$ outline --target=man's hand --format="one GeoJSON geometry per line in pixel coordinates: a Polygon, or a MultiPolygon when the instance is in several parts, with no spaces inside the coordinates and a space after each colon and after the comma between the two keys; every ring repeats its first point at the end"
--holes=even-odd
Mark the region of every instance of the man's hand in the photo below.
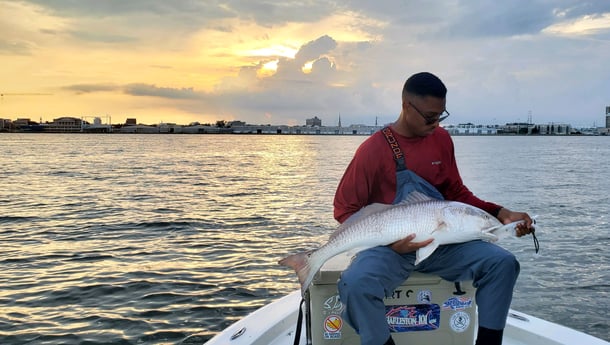
{"type": "Polygon", "coordinates": [[[516,234],[519,238],[524,235],[532,233],[534,231],[534,227],[532,227],[533,221],[527,213],[519,212],[514,212],[506,208],[502,208],[499,212],[497,218],[504,224],[506,224],[517,221],[521,220],[525,221],[516,226],[516,234]]]}
{"type": "Polygon", "coordinates": [[[390,248],[400,254],[404,254],[415,251],[418,249],[426,246],[433,242],[434,238],[431,238],[427,240],[419,242],[413,242],[413,240],[416,236],[416,234],[411,234],[403,239],[395,242],[390,245],[390,248]]]}

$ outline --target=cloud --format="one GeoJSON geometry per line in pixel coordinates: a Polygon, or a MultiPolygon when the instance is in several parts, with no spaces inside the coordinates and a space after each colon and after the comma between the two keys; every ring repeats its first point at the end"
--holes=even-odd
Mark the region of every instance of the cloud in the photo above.
{"type": "Polygon", "coordinates": [[[296,55],[294,59],[296,64],[303,63],[319,58],[320,56],[329,52],[337,47],[337,42],[328,35],[323,36],[318,38],[303,45],[299,50],[296,55]]]}
{"type": "Polygon", "coordinates": [[[158,26],[164,26],[171,23],[174,27],[196,29],[207,26],[222,19],[233,18],[239,18],[243,20],[251,20],[266,26],[271,26],[293,21],[306,22],[313,22],[323,18],[334,5],[326,1],[289,1],[275,2],[243,1],[235,0],[222,2],[191,0],[170,1],[162,0],[107,0],[103,1],[91,0],[74,1],[70,0],[30,0],[29,2],[47,8],[57,16],[64,17],[89,18],[127,18],[140,20],[154,18],[158,26]]]}
{"type": "Polygon", "coordinates": [[[31,42],[23,41],[16,41],[0,40],[0,54],[15,55],[31,55],[34,46],[31,42]]]}
{"type": "Polygon", "coordinates": [[[258,121],[265,121],[271,115],[277,121],[284,119],[288,122],[303,122],[305,118],[316,115],[326,117],[331,121],[337,120],[339,113],[350,114],[344,117],[352,117],[354,121],[372,123],[376,117],[369,107],[380,106],[382,97],[377,94],[377,90],[366,82],[362,85],[352,85],[358,78],[346,71],[339,68],[334,61],[344,59],[354,53],[367,50],[367,45],[351,44],[342,45],[327,34],[301,45],[294,59],[286,58],[279,58],[276,74],[265,78],[258,78],[256,72],[260,65],[242,67],[237,77],[227,77],[210,96],[217,100],[216,104],[228,113],[249,117],[258,121]],[[302,67],[311,61],[311,70],[307,71],[302,67]]]}
{"type": "Polygon", "coordinates": [[[0,37],[0,54],[13,55],[34,55],[44,41],[52,37],[58,30],[62,30],[66,24],[61,20],[48,14],[45,8],[25,2],[18,2],[0,1],[0,7],[3,9],[0,12],[0,31],[2,34],[0,37]]]}
{"type": "Polygon", "coordinates": [[[131,36],[125,35],[108,33],[102,32],[80,31],[70,31],[69,34],[74,37],[80,40],[88,42],[114,43],[125,43],[134,42],[138,40],[137,38],[131,36]]]}
{"type": "Polygon", "coordinates": [[[89,17],[93,18],[140,15],[144,13],[174,17],[181,17],[190,21],[197,17],[202,18],[216,18],[228,15],[232,12],[215,3],[206,1],[187,0],[175,1],[170,2],[161,0],[132,0],[128,1],[116,0],[99,1],[93,0],[83,0],[79,1],[67,0],[30,0],[29,3],[36,4],[49,10],[58,16],[75,17],[89,17]]]}
{"type": "Polygon", "coordinates": [[[248,20],[252,20],[263,25],[271,26],[284,24],[288,22],[299,22],[310,23],[318,21],[328,15],[329,12],[333,12],[340,6],[332,1],[322,1],[318,0],[302,1],[293,0],[269,2],[232,0],[228,2],[227,8],[231,9],[234,14],[242,19],[248,20]]]}
{"type": "Polygon", "coordinates": [[[203,93],[198,93],[192,88],[181,88],[159,87],[155,85],[136,83],[127,85],[123,89],[125,93],[130,95],[137,96],[146,96],[166,98],[173,99],[203,99],[203,93]]]}
{"type": "Polygon", "coordinates": [[[64,86],[63,90],[71,91],[77,94],[85,94],[99,92],[120,92],[134,96],[146,96],[173,99],[205,99],[205,93],[201,92],[197,92],[192,88],[182,88],[160,87],[151,84],[137,83],[133,83],[125,85],[119,85],[108,83],[102,83],[100,84],[80,84],[64,86]]]}
{"type": "Polygon", "coordinates": [[[74,92],[77,94],[85,94],[97,92],[103,92],[116,91],[121,89],[121,87],[117,85],[111,84],[100,84],[79,84],[64,86],[61,89],[74,92]]]}
{"type": "Polygon", "coordinates": [[[548,27],[543,30],[544,33],[571,36],[577,35],[582,36],[596,36],[605,37],[607,40],[610,36],[610,12],[608,13],[593,15],[588,15],[554,24],[548,27]]]}

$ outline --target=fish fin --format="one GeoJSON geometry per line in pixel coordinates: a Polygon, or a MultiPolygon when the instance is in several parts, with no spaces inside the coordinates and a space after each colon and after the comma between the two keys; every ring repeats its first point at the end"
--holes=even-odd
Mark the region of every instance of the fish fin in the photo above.
{"type": "Polygon", "coordinates": [[[338,228],[330,235],[330,239],[334,238],[346,228],[350,226],[359,220],[366,217],[376,213],[382,212],[390,208],[395,207],[395,205],[378,203],[373,203],[362,208],[357,212],[351,215],[348,219],[338,226],[338,228]]]}
{"type": "Polygon", "coordinates": [[[399,205],[424,202],[438,200],[422,193],[417,191],[413,191],[406,196],[402,201],[397,204],[393,204],[373,203],[366,206],[360,209],[360,210],[353,214],[336,229],[330,237],[331,239],[335,237],[337,233],[342,232],[344,228],[348,227],[360,219],[369,216],[373,214],[382,212],[399,205]]]}
{"type": "MultiPolygon", "coordinates": [[[[507,224],[495,226],[487,229],[483,230],[483,240],[490,240],[486,237],[491,237],[491,242],[494,242],[500,239],[511,237],[516,237],[516,226],[524,222],[522,219],[518,221],[512,222],[507,224]]],[[[533,221],[532,228],[537,231],[538,227],[535,223],[538,217],[537,215],[530,217],[533,221]]]]}
{"type": "Polygon", "coordinates": [[[354,222],[358,219],[366,217],[376,213],[382,212],[390,208],[395,207],[395,205],[390,204],[376,203],[372,203],[362,208],[357,212],[352,215],[347,221],[343,223],[350,222],[350,223],[354,222]]]}
{"type": "Polygon", "coordinates": [[[301,285],[301,291],[303,296],[311,283],[313,279],[313,274],[311,274],[311,267],[309,258],[313,250],[295,254],[284,258],[278,262],[281,265],[293,268],[297,275],[299,281],[301,285]]]}
{"type": "Polygon", "coordinates": [[[481,235],[481,239],[485,241],[494,243],[498,241],[500,238],[493,233],[489,232],[482,232],[481,235]]]}
{"type": "Polygon", "coordinates": [[[430,256],[439,246],[439,245],[436,240],[424,247],[420,248],[416,251],[416,256],[415,265],[417,265],[430,256]]]}
{"type": "Polygon", "coordinates": [[[427,195],[417,191],[414,191],[410,193],[398,204],[407,204],[424,202],[433,201],[438,201],[438,199],[433,198],[427,195]]]}
{"type": "Polygon", "coordinates": [[[498,240],[509,237],[516,237],[516,226],[524,221],[520,220],[506,224],[502,224],[485,229],[482,230],[482,239],[492,242],[496,242],[498,240]]]}

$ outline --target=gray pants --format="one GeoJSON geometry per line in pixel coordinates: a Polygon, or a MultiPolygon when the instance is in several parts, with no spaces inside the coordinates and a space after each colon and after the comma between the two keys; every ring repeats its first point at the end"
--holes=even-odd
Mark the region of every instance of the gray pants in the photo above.
{"type": "Polygon", "coordinates": [[[473,286],[477,288],[476,297],[478,308],[478,326],[499,330],[504,328],[512,297],[513,289],[521,267],[513,254],[494,244],[478,240],[470,242],[440,246],[431,256],[415,267],[415,252],[402,255],[385,246],[376,247],[360,252],[349,266],[342,274],[338,284],[340,298],[345,307],[343,318],[360,334],[362,345],[381,345],[389,338],[390,333],[386,319],[383,298],[391,295],[393,291],[407,279],[412,271],[435,274],[450,282],[473,280],[473,286]]]}

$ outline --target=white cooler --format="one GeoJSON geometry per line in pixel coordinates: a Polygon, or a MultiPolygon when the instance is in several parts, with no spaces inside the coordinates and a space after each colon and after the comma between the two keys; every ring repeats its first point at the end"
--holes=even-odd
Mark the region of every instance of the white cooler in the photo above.
{"type": "MultiPolygon", "coordinates": [[[[392,336],[396,344],[420,344],[473,345],[476,327],[476,315],[475,290],[470,282],[463,282],[459,290],[454,283],[446,281],[437,276],[413,272],[403,285],[397,288],[391,297],[385,299],[386,316],[392,336]]],[[[342,318],[341,313],[344,307],[338,297],[337,284],[340,274],[349,265],[352,255],[348,253],[339,255],[326,262],[310,286],[310,324],[309,332],[314,345],[353,345],[360,344],[359,336],[355,332],[342,318]]]]}

